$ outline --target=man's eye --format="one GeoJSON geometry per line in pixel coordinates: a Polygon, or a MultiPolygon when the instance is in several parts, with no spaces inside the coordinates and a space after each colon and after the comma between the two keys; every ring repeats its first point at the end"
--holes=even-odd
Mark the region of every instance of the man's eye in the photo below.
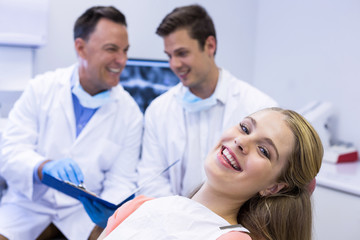
{"type": "Polygon", "coordinates": [[[183,51],[184,52],[179,52],[178,55],[179,57],[183,57],[187,55],[187,52],[183,51]]]}

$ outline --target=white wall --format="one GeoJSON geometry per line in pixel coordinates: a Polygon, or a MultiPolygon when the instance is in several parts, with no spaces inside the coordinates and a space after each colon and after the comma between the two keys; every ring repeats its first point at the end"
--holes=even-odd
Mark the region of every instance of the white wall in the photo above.
{"type": "Polygon", "coordinates": [[[258,11],[256,54],[254,74],[254,85],[268,90],[281,104],[287,107],[297,109],[312,100],[323,100],[332,102],[338,115],[335,121],[335,135],[341,140],[353,142],[360,148],[360,129],[359,125],[360,119],[360,68],[360,0],[310,0],[294,1],[276,0],[270,1],[260,0],[258,11]]]}
{"type": "Polygon", "coordinates": [[[0,0],[0,43],[1,45],[5,44],[14,46],[38,46],[44,44],[46,41],[46,34],[47,14],[48,0],[34,0],[30,1],[26,0],[12,0],[10,1],[0,0]]]}
{"type": "MultiPolygon", "coordinates": [[[[32,74],[33,49],[28,47],[4,46],[0,45],[0,90],[14,90],[21,91],[26,84],[29,78],[31,78],[32,74]]],[[[2,102],[0,100],[0,105],[2,102]]]]}

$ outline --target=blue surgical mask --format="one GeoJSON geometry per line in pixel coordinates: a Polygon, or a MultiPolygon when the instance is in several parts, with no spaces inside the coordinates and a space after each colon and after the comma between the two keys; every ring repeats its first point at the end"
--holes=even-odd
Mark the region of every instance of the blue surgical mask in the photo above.
{"type": "Polygon", "coordinates": [[[215,97],[213,93],[209,98],[203,99],[202,99],[191,93],[189,89],[186,89],[181,102],[184,109],[189,112],[197,112],[209,109],[217,103],[216,97],[215,97]]]}
{"type": "Polygon", "coordinates": [[[77,97],[79,101],[82,106],[87,108],[94,109],[98,108],[107,103],[110,101],[110,90],[107,90],[92,96],[85,91],[80,84],[78,80],[72,89],[72,93],[77,97]]]}

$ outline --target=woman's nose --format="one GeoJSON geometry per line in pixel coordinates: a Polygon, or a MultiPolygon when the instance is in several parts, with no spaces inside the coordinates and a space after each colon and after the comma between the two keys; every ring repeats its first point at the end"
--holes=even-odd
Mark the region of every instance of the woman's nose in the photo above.
{"type": "Polygon", "coordinates": [[[238,137],[234,139],[234,142],[235,144],[240,150],[243,154],[247,154],[248,152],[248,141],[243,137],[238,137]]]}

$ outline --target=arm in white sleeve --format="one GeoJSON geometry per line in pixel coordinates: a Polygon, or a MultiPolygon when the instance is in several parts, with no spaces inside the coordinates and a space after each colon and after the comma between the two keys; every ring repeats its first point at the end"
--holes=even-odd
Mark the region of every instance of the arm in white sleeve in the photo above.
{"type": "Polygon", "coordinates": [[[39,128],[38,109],[41,105],[36,95],[35,87],[31,84],[29,85],[15,104],[9,115],[7,126],[3,134],[3,145],[1,150],[2,158],[0,173],[6,180],[8,185],[25,195],[27,198],[31,199],[33,192],[33,174],[38,163],[44,161],[45,157],[36,152],[39,133],[39,128]]]}

